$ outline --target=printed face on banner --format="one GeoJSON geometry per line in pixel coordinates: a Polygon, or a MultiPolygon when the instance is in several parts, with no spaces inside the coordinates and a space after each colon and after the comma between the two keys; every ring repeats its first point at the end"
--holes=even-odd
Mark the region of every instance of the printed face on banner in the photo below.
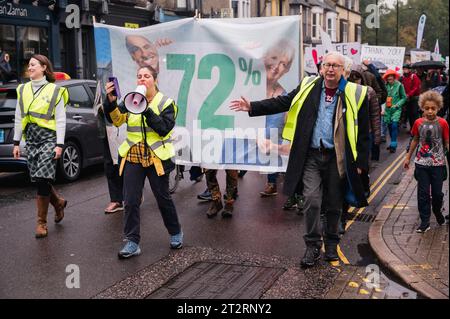
{"type": "Polygon", "coordinates": [[[109,52],[109,63],[102,63],[104,67],[98,69],[99,80],[112,75],[117,77],[124,95],[134,90],[137,84],[136,76],[137,68],[149,65],[158,73],[156,83],[161,93],[175,100],[178,107],[176,131],[173,138],[177,140],[175,147],[183,154],[176,159],[180,164],[198,163],[207,168],[222,168],[256,170],[272,172],[285,170],[289,148],[281,137],[286,115],[250,118],[247,113],[230,111],[229,106],[231,101],[244,96],[250,101],[279,96],[296,88],[299,82],[299,49],[298,17],[270,17],[241,20],[235,19],[184,19],[133,30],[99,24],[95,25],[97,55],[105,59],[105,50],[109,52]],[[105,44],[105,37],[109,38],[109,43],[105,44]]]}

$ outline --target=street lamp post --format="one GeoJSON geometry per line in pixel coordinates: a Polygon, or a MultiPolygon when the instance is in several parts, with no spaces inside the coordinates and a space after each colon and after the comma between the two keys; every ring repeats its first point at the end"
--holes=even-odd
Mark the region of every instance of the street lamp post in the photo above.
{"type": "MultiPolygon", "coordinates": [[[[378,30],[380,26],[378,24],[375,28],[375,44],[377,47],[378,43],[378,30]]],[[[378,11],[379,13],[378,9],[379,10],[378,4],[378,0],[376,0],[377,13],[378,11]]],[[[378,14],[377,16],[377,20],[379,18],[378,14]]]]}
{"type": "Polygon", "coordinates": [[[396,3],[396,22],[397,26],[396,35],[396,45],[398,48],[399,42],[399,0],[397,0],[396,3]]]}

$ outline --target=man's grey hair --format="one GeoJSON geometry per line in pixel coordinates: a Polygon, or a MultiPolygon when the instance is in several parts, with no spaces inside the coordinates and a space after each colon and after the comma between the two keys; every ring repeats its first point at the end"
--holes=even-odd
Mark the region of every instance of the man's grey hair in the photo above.
{"type": "Polygon", "coordinates": [[[345,56],[340,53],[341,52],[335,51],[331,51],[326,54],[325,55],[323,59],[324,63],[329,56],[333,56],[338,58],[339,59],[340,59],[342,65],[345,65],[345,56]]]}

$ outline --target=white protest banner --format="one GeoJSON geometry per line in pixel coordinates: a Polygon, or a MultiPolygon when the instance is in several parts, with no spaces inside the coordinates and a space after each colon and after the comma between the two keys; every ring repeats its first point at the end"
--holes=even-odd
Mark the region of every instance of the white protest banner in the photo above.
{"type": "Polygon", "coordinates": [[[319,28],[320,32],[321,42],[322,40],[322,46],[323,46],[325,50],[325,54],[328,52],[332,51],[334,49],[331,38],[328,33],[327,33],[321,28],[319,28]]]}
{"type": "Polygon", "coordinates": [[[334,44],[334,50],[352,59],[354,64],[359,64],[361,61],[361,44],[357,42],[353,42],[349,43],[338,43],[334,44]]]}
{"type": "Polygon", "coordinates": [[[435,52],[431,53],[431,57],[433,61],[441,61],[442,59],[442,58],[441,54],[437,53],[433,53],[435,52]]]}
{"type": "Polygon", "coordinates": [[[317,64],[322,61],[324,53],[323,47],[322,46],[319,46],[315,47],[305,47],[304,60],[304,69],[307,73],[312,74],[317,74],[318,72],[317,68],[317,64]]]}
{"type": "Polygon", "coordinates": [[[361,61],[367,60],[372,61],[379,61],[383,63],[390,69],[397,71],[401,71],[403,64],[405,51],[405,47],[397,47],[377,46],[363,45],[361,48],[361,61]]]}
{"type": "MultiPolygon", "coordinates": [[[[321,62],[326,51],[323,45],[318,45],[315,47],[306,47],[304,55],[304,63],[305,71],[311,74],[312,73],[317,74],[317,63],[321,62]]],[[[332,45],[332,51],[336,51],[352,59],[354,64],[358,64],[362,62],[360,57],[361,51],[361,44],[357,42],[353,42],[351,43],[337,43],[332,45]]]]}
{"type": "Polygon", "coordinates": [[[446,56],[445,59],[445,63],[447,71],[449,68],[449,56],[446,56]]]}
{"type": "Polygon", "coordinates": [[[410,51],[411,59],[411,63],[414,63],[422,61],[427,61],[431,59],[431,52],[429,51],[416,51],[412,50],[410,51]]]}
{"type": "Polygon", "coordinates": [[[136,74],[139,66],[150,65],[158,72],[158,87],[163,94],[175,100],[178,107],[176,127],[173,138],[177,153],[177,164],[198,164],[205,168],[258,170],[268,172],[285,171],[289,149],[287,142],[282,140],[281,135],[285,120],[285,114],[250,118],[246,112],[234,112],[229,109],[230,101],[243,96],[251,100],[259,100],[285,94],[296,88],[299,82],[299,17],[295,16],[235,19],[200,19],[188,18],[137,29],[124,28],[94,23],[99,80],[106,82],[110,75],[117,77],[122,96],[135,89],[137,83],[136,74]]]}

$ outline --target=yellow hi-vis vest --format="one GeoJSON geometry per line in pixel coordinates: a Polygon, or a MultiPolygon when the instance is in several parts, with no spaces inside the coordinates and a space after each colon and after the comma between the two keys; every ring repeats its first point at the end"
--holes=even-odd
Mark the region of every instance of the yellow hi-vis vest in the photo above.
{"type": "MultiPolygon", "coordinates": [[[[144,141],[144,138],[141,126],[145,126],[147,144],[149,147],[159,159],[164,160],[169,159],[175,155],[175,150],[173,145],[171,142],[171,137],[173,130],[169,132],[166,136],[162,137],[155,132],[147,125],[146,120],[142,121],[142,115],[129,113],[127,121],[127,138],[121,145],[119,148],[119,153],[122,158],[125,157],[132,146],[140,142],[144,141]]],[[[149,106],[157,116],[162,112],[162,111],[173,103],[173,100],[163,95],[162,93],[158,92],[151,102],[149,106]]],[[[177,107],[174,103],[175,109],[175,114],[177,114],[177,107]]]]}
{"type": "Polygon", "coordinates": [[[53,83],[48,83],[43,86],[35,96],[34,95],[31,82],[19,85],[17,89],[17,96],[22,117],[22,129],[24,133],[28,123],[35,123],[41,127],[56,131],[55,109],[61,98],[64,98],[64,106],[68,103],[69,96],[66,88],[60,87],[53,83]]]}
{"type": "MultiPolygon", "coordinates": [[[[344,93],[347,109],[345,113],[347,135],[351,148],[354,159],[355,161],[357,158],[357,152],[356,147],[358,136],[358,114],[367,92],[367,87],[350,82],[347,82],[344,93]]],[[[283,132],[283,138],[292,142],[294,137],[298,115],[307,97],[316,83],[319,77],[305,77],[302,81],[299,91],[292,101],[283,132]]]]}

